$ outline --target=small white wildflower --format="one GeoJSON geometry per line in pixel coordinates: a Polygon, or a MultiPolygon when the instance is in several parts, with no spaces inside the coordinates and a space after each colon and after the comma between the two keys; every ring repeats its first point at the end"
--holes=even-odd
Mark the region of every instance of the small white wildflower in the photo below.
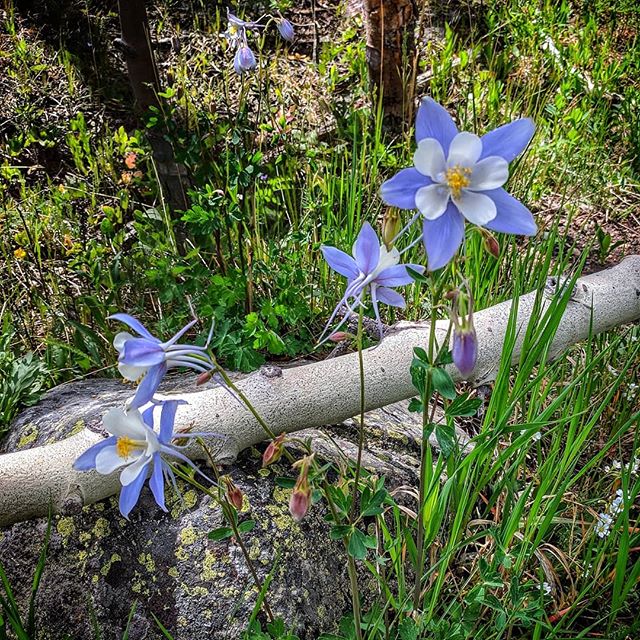
{"type": "Polygon", "coordinates": [[[621,470],[622,467],[622,463],[618,460],[613,460],[612,463],[612,469],[617,470],[621,470]]]}
{"type": "Polygon", "coordinates": [[[551,584],[550,584],[546,581],[542,583],[542,589],[544,593],[544,595],[548,595],[551,594],[552,590],[553,590],[551,584]]]}
{"type": "Polygon", "coordinates": [[[611,529],[611,525],[613,520],[610,514],[606,513],[600,513],[594,527],[595,533],[601,538],[607,537],[610,533],[611,529]]]}
{"type": "Polygon", "coordinates": [[[539,430],[532,435],[532,439],[535,441],[540,441],[542,434],[539,430]]]}

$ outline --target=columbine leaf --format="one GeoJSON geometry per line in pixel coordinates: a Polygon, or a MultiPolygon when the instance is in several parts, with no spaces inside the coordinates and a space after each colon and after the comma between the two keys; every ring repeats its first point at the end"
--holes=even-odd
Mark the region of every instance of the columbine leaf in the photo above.
{"type": "Polygon", "coordinates": [[[446,399],[453,400],[456,396],[455,386],[451,377],[447,371],[441,368],[435,367],[431,370],[432,376],[433,387],[446,399]]]}
{"type": "Polygon", "coordinates": [[[449,457],[456,447],[455,430],[452,424],[438,424],[436,427],[436,438],[444,456],[449,457]]]}
{"type": "Polygon", "coordinates": [[[365,543],[366,536],[358,529],[354,529],[349,539],[348,548],[348,554],[358,560],[363,560],[367,554],[367,549],[365,543]]]}
{"type": "Polygon", "coordinates": [[[252,530],[255,526],[256,522],[253,520],[246,520],[238,524],[238,529],[240,533],[246,533],[252,530]]]}
{"type": "Polygon", "coordinates": [[[208,534],[208,538],[212,540],[217,541],[223,540],[232,536],[234,531],[229,527],[220,527],[220,528],[213,530],[208,534]]]}
{"type": "Polygon", "coordinates": [[[478,398],[470,398],[468,393],[456,397],[445,409],[445,414],[452,417],[470,417],[476,414],[477,410],[482,404],[482,399],[478,398]]]}

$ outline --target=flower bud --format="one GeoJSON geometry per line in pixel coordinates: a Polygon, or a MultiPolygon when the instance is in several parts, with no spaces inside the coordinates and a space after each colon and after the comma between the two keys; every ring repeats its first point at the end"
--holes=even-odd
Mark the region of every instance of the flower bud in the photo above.
{"type": "Polygon", "coordinates": [[[500,247],[498,242],[496,238],[488,232],[484,234],[484,246],[487,251],[493,256],[497,259],[500,255],[500,247]]]}
{"type": "Polygon", "coordinates": [[[311,491],[307,484],[306,488],[304,487],[299,487],[297,483],[290,498],[289,509],[294,520],[298,522],[302,520],[306,514],[309,508],[311,500],[311,491]]]}
{"type": "Polygon", "coordinates": [[[398,211],[392,208],[388,208],[385,213],[382,224],[382,239],[388,251],[390,251],[394,244],[395,239],[400,229],[400,215],[398,211]]]}
{"type": "Polygon", "coordinates": [[[467,327],[462,328],[458,327],[454,328],[452,354],[453,362],[463,376],[467,376],[471,374],[475,367],[477,359],[477,338],[475,330],[471,322],[467,327]]]}
{"type": "Polygon", "coordinates": [[[306,514],[311,504],[311,490],[308,480],[308,473],[315,454],[311,454],[294,463],[293,468],[300,468],[300,472],[291,496],[289,505],[289,509],[292,516],[298,522],[302,520],[306,514]]]}
{"type": "Polygon", "coordinates": [[[277,26],[278,30],[280,34],[283,39],[290,42],[294,40],[295,34],[294,29],[291,23],[286,19],[283,18],[278,21],[277,26]]]}
{"type": "Polygon", "coordinates": [[[341,331],[337,331],[329,336],[329,340],[335,343],[338,343],[350,338],[355,337],[351,334],[346,332],[341,331]]]}
{"type": "Polygon", "coordinates": [[[256,59],[250,48],[246,45],[240,45],[237,49],[234,58],[234,69],[237,74],[241,75],[246,71],[254,69],[257,65],[256,59]]]}
{"type": "Polygon", "coordinates": [[[286,435],[283,433],[270,442],[263,454],[262,466],[265,467],[277,461],[281,457],[283,450],[283,443],[286,435]]]}
{"type": "Polygon", "coordinates": [[[241,490],[237,487],[233,481],[229,476],[225,476],[223,479],[226,486],[226,498],[237,510],[241,510],[243,503],[243,494],[241,490]]]}
{"type": "Polygon", "coordinates": [[[210,381],[213,376],[213,371],[208,371],[201,373],[198,377],[196,381],[196,386],[199,386],[206,383],[210,381]]]}

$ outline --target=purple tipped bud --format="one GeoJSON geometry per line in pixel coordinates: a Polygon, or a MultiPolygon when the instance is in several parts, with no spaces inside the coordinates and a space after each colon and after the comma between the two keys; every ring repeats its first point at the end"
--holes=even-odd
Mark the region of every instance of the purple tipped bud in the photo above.
{"type": "Polygon", "coordinates": [[[240,45],[237,50],[234,57],[234,69],[237,74],[241,75],[245,72],[254,69],[257,65],[256,59],[253,53],[249,47],[245,45],[240,45]]]}
{"type": "Polygon", "coordinates": [[[487,233],[484,239],[484,246],[487,251],[493,256],[497,259],[500,257],[500,247],[498,242],[495,237],[491,234],[487,233]]]}
{"type": "Polygon", "coordinates": [[[294,29],[292,25],[288,20],[283,18],[284,19],[279,20],[277,24],[278,31],[283,39],[290,42],[294,40],[295,34],[294,29]]]}
{"type": "Polygon", "coordinates": [[[477,346],[477,336],[473,324],[470,327],[462,329],[457,328],[454,330],[452,354],[453,362],[463,376],[469,376],[475,368],[478,353],[477,346]]]}

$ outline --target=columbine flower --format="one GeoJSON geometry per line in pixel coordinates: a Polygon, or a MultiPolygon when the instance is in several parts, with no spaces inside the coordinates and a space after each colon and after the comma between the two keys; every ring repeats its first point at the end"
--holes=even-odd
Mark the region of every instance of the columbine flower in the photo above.
{"type": "Polygon", "coordinates": [[[188,464],[200,473],[195,465],[170,442],[175,438],[186,438],[204,434],[182,433],[174,433],[173,428],[177,406],[184,401],[169,400],[157,403],[161,405],[159,433],[153,430],[153,413],[156,405],[152,406],[142,414],[136,409],[124,410],[120,408],[111,409],[103,418],[103,426],[112,435],[84,452],[74,463],[73,468],[78,471],[86,471],[95,469],[98,473],[108,475],[121,468],[120,479],[122,486],[119,501],[119,507],[122,514],[126,519],[137,502],[151,465],[154,467],[148,484],[159,507],[166,512],[164,485],[164,481],[167,476],[177,490],[175,477],[169,465],[163,459],[163,455],[174,457],[188,464]]]}
{"type": "Polygon", "coordinates": [[[140,337],[136,337],[127,332],[119,332],[114,339],[114,345],[119,353],[118,362],[118,369],[125,379],[132,381],[142,380],[130,405],[131,408],[139,408],[151,400],[167,370],[179,366],[190,368],[202,373],[211,371],[215,366],[207,352],[207,345],[202,347],[193,345],[179,344],[178,341],[198,320],[193,320],[166,342],[162,342],[153,336],[138,320],[127,314],[119,313],[109,317],[125,324],[137,333],[140,337]]]}
{"type": "Polygon", "coordinates": [[[245,44],[239,45],[234,56],[234,69],[237,74],[241,75],[245,72],[253,69],[257,66],[257,62],[255,56],[249,47],[245,44]]]}
{"type": "Polygon", "coordinates": [[[280,18],[277,23],[277,27],[280,34],[283,39],[290,42],[294,40],[295,34],[294,29],[290,21],[284,18],[280,18]]]}
{"type": "Polygon", "coordinates": [[[385,203],[403,209],[419,209],[410,224],[423,215],[423,237],[430,271],[446,266],[457,251],[464,237],[465,220],[494,231],[514,234],[535,235],[537,228],[530,211],[502,188],[509,176],[508,164],[526,148],[534,132],[534,123],[529,119],[520,119],[500,127],[480,137],[469,132],[459,132],[453,120],[443,107],[428,97],[423,101],[417,114],[416,129],[417,149],[414,156],[414,168],[404,169],[382,185],[381,194],[385,203]]]}
{"type": "Polygon", "coordinates": [[[396,247],[388,251],[384,244],[381,245],[376,234],[368,221],[363,226],[353,246],[353,257],[335,247],[323,246],[322,251],[325,259],[331,268],[348,279],[347,287],[343,296],[333,312],[325,328],[324,335],[343,305],[347,305],[347,311],[336,330],[351,316],[355,305],[363,305],[362,297],[365,292],[369,291],[381,338],[384,334],[378,307],[379,301],[392,306],[403,308],[405,304],[405,299],[391,288],[410,284],[413,280],[407,271],[407,267],[421,274],[425,267],[413,264],[399,264],[400,255],[396,247]]]}

